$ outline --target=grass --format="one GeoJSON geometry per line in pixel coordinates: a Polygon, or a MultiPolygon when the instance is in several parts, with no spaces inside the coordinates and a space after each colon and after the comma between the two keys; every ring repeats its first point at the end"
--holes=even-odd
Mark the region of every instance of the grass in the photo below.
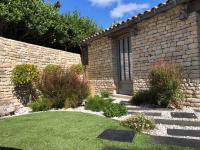
{"type": "Polygon", "coordinates": [[[126,148],[130,150],[193,150],[188,148],[168,147],[161,145],[151,145],[148,135],[138,134],[134,143],[112,142],[98,139],[97,136],[101,133],[106,129],[110,128],[115,129],[123,129],[128,130],[127,128],[123,127],[116,121],[110,119],[87,114],[70,112],[45,112],[43,113],[36,113],[28,115],[6,119],[0,119],[0,147],[12,147],[21,149],[26,150],[102,150],[106,146],[111,146],[121,148],[126,148]]]}

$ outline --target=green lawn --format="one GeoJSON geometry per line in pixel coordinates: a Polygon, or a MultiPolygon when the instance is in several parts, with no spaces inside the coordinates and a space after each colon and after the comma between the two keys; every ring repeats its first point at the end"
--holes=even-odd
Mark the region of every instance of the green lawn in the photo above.
{"type": "Polygon", "coordinates": [[[25,150],[100,150],[106,146],[114,146],[120,148],[126,148],[132,150],[192,150],[188,149],[173,147],[167,147],[163,146],[151,145],[150,142],[149,137],[141,134],[137,136],[135,143],[129,143],[113,142],[97,139],[96,137],[106,129],[110,128],[115,129],[127,129],[122,127],[118,122],[110,119],[87,114],[70,112],[46,112],[44,113],[37,113],[29,115],[6,119],[0,120],[0,147],[12,147],[19,148],[25,150]]]}

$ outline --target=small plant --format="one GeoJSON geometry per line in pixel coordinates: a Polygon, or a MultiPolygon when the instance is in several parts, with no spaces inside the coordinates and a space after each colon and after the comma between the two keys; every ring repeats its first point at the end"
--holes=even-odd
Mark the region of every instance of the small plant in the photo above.
{"type": "Polygon", "coordinates": [[[111,104],[106,105],[103,110],[104,111],[104,115],[107,117],[119,117],[127,114],[127,109],[125,105],[121,104],[109,103],[111,104]]]}
{"type": "Polygon", "coordinates": [[[21,65],[17,65],[12,71],[11,80],[15,87],[14,88],[14,93],[19,100],[23,103],[21,104],[25,104],[25,105],[31,101],[33,101],[37,99],[37,93],[33,83],[38,77],[38,72],[37,67],[31,64],[23,64],[21,65]]]}
{"type": "Polygon", "coordinates": [[[102,90],[100,94],[102,98],[109,98],[110,97],[110,93],[109,92],[104,90],[103,92],[102,90]]]}
{"type": "Polygon", "coordinates": [[[105,106],[111,103],[111,101],[109,100],[105,100],[101,97],[99,96],[95,96],[93,97],[89,97],[86,103],[85,108],[88,110],[90,110],[98,112],[103,110],[105,106]]]}
{"type": "Polygon", "coordinates": [[[150,119],[146,117],[142,114],[138,114],[140,115],[132,116],[126,120],[122,121],[121,124],[130,128],[137,132],[147,131],[149,130],[153,130],[155,128],[155,124],[154,120],[150,119]]]}
{"type": "Polygon", "coordinates": [[[156,104],[156,96],[154,92],[150,90],[142,90],[138,91],[133,97],[132,96],[131,103],[135,105],[146,104],[156,104]]]}
{"type": "Polygon", "coordinates": [[[34,102],[29,105],[29,107],[35,112],[42,111],[46,111],[50,109],[51,109],[51,103],[49,99],[43,97],[34,102]]]}
{"type": "Polygon", "coordinates": [[[83,65],[79,64],[75,64],[70,67],[70,71],[79,75],[82,75],[84,73],[84,69],[83,65]]]}

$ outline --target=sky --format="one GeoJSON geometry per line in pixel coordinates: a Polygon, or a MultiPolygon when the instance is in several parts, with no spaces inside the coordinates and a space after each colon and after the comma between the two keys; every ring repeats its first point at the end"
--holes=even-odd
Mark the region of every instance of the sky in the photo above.
{"type": "MultiPolygon", "coordinates": [[[[81,16],[85,16],[89,17],[95,21],[100,27],[104,28],[104,29],[109,27],[112,23],[128,19],[129,18],[138,14],[139,13],[149,9],[157,5],[166,1],[167,0],[60,0],[62,6],[60,10],[61,13],[72,12],[77,9],[81,16]]],[[[56,0],[45,0],[48,2],[55,3],[56,0]]]]}

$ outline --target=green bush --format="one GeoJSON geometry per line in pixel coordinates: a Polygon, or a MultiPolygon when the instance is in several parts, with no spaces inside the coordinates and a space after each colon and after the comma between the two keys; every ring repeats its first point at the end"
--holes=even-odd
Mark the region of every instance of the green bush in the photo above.
{"type": "Polygon", "coordinates": [[[109,92],[104,90],[105,91],[101,91],[100,96],[101,94],[101,97],[105,98],[109,98],[110,97],[110,93],[109,92]]]}
{"type": "Polygon", "coordinates": [[[17,86],[28,84],[32,83],[36,78],[37,80],[38,74],[38,72],[37,67],[31,64],[21,64],[23,65],[18,65],[13,69],[11,79],[13,83],[17,86]]]}
{"type": "Polygon", "coordinates": [[[157,103],[159,105],[166,107],[170,104],[174,103],[178,103],[181,99],[182,97],[181,90],[181,73],[180,68],[176,67],[178,66],[162,63],[156,63],[152,68],[149,76],[150,86],[150,90],[155,92],[156,93],[157,103]]]}
{"type": "Polygon", "coordinates": [[[142,90],[138,91],[133,97],[132,96],[131,103],[135,105],[146,104],[156,104],[156,97],[155,92],[154,92],[150,90],[142,90]]]}
{"type": "Polygon", "coordinates": [[[37,93],[36,89],[34,85],[34,81],[38,78],[39,73],[38,72],[37,67],[31,64],[23,64],[21,65],[17,65],[12,71],[11,80],[14,85],[14,93],[17,98],[23,103],[21,104],[25,104],[25,105],[31,101],[33,101],[37,99],[37,93]]]}
{"type": "Polygon", "coordinates": [[[70,71],[79,75],[83,74],[84,73],[84,69],[83,65],[79,64],[75,64],[70,67],[70,71]]]}
{"type": "Polygon", "coordinates": [[[46,111],[50,109],[51,109],[51,103],[49,99],[43,97],[38,100],[32,103],[31,103],[29,107],[35,112],[42,111],[46,111]]]}
{"type": "Polygon", "coordinates": [[[94,111],[98,112],[103,110],[105,106],[111,103],[111,101],[109,100],[105,100],[101,97],[99,96],[95,96],[93,97],[89,97],[87,100],[85,107],[85,109],[94,111]]]}
{"type": "Polygon", "coordinates": [[[127,109],[125,105],[121,104],[109,103],[111,104],[106,105],[103,110],[104,111],[104,115],[107,117],[119,117],[127,114],[127,109]]]}
{"type": "Polygon", "coordinates": [[[148,118],[143,115],[144,114],[138,114],[140,115],[132,116],[129,118],[121,122],[121,124],[130,128],[137,132],[146,131],[151,130],[155,128],[155,124],[154,120],[148,118]]]}
{"type": "Polygon", "coordinates": [[[58,65],[50,64],[48,65],[43,69],[47,72],[52,73],[56,73],[62,70],[62,67],[58,65]]]}

